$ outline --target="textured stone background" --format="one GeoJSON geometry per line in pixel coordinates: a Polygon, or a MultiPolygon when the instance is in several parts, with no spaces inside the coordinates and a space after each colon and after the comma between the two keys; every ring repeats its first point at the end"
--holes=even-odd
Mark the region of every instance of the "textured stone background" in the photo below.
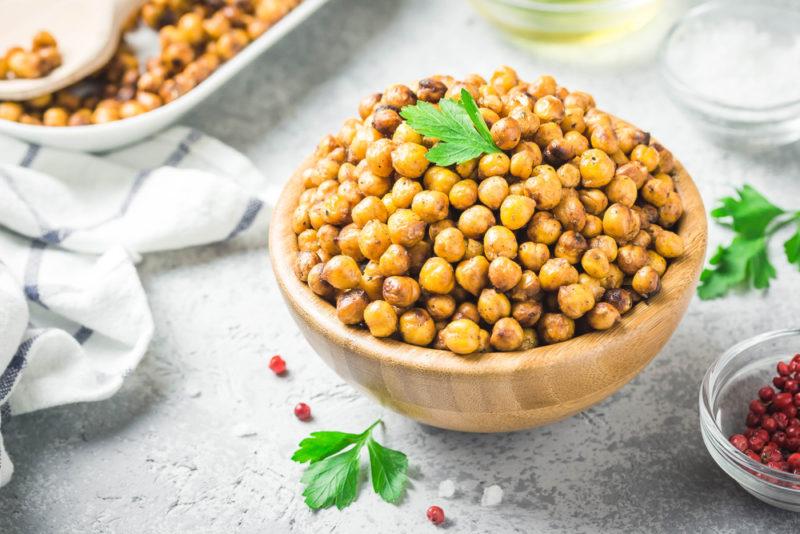
{"type": "MultiPolygon", "coordinates": [[[[677,332],[653,364],[617,394],[587,412],[552,426],[508,435],[469,435],[424,427],[386,411],[350,388],[320,362],[292,324],[272,279],[262,238],[146,257],[140,269],[158,327],[149,355],[118,395],[109,401],[61,408],[14,419],[3,431],[17,470],[13,482],[0,492],[0,533],[351,532],[434,532],[424,517],[427,505],[440,502],[449,517],[448,532],[798,532],[800,517],[766,506],[745,493],[712,462],[700,439],[697,404],[698,387],[709,363],[732,343],[766,330],[799,325],[798,276],[774,249],[779,278],[767,295],[732,296],[716,303],[694,301],[677,332]],[[414,478],[407,498],[398,508],[379,502],[367,486],[351,509],[310,513],[300,498],[300,468],[288,459],[296,443],[312,429],[358,430],[379,416],[385,417],[389,445],[409,453],[414,478]],[[479,506],[483,486],[501,484],[506,497],[497,509],[479,506]],[[277,379],[265,368],[268,355],[283,353],[292,371],[286,379],[277,379]],[[291,416],[291,407],[302,399],[312,404],[316,420],[304,425],[291,416]],[[451,500],[437,498],[437,484],[447,478],[457,481],[460,492],[451,500]],[[242,423],[258,433],[250,438],[235,436],[242,423]]],[[[364,94],[392,83],[439,72],[488,74],[499,64],[510,64],[529,80],[543,72],[554,74],[566,86],[591,91],[602,106],[653,132],[680,157],[699,184],[707,204],[745,180],[787,204],[800,198],[800,146],[746,155],[718,148],[699,136],[664,93],[649,46],[670,16],[666,14],[637,41],[567,58],[511,45],[461,1],[380,1],[334,0],[299,29],[280,43],[185,121],[241,149],[257,163],[272,184],[280,183],[323,134],[336,129],[364,94]]],[[[711,247],[728,238],[725,230],[711,226],[711,247]]]]}

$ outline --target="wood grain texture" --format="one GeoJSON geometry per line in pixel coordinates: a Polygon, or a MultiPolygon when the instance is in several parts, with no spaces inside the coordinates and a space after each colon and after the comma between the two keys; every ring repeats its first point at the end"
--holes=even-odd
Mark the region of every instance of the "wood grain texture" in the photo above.
{"type": "Polygon", "coordinates": [[[281,292],[293,317],[310,344],[323,360],[344,379],[391,409],[423,423],[442,428],[471,432],[504,432],[544,425],[575,414],[606,398],[632,379],[655,357],[677,327],[692,297],[704,261],[707,238],[707,220],[702,199],[690,176],[676,159],[675,183],[683,201],[685,212],[676,230],[686,242],[686,254],[671,263],[662,280],[662,292],[638,304],[612,330],[585,334],[565,342],[520,352],[484,353],[463,357],[449,352],[414,346],[395,340],[373,338],[366,329],[344,326],[336,317],[334,307],[314,294],[307,285],[296,278],[293,267],[297,251],[295,235],[291,227],[291,215],[303,190],[301,173],[317,161],[312,155],[304,161],[289,180],[278,200],[271,222],[269,241],[271,262],[281,292]]]}

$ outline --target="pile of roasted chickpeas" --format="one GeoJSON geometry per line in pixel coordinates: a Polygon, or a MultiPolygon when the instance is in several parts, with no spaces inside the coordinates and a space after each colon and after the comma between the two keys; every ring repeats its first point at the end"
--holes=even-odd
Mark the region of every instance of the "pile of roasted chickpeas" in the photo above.
{"type": "Polygon", "coordinates": [[[592,95],[559,86],[551,76],[541,76],[530,84],[520,79],[512,68],[502,67],[487,80],[476,74],[459,81],[449,76],[430,76],[410,86],[393,85],[362,100],[358,118],[347,119],[338,134],[326,136],[317,148],[317,163],[303,172],[304,189],[293,215],[292,227],[297,236],[296,274],[314,293],[335,304],[338,318],[347,325],[365,325],[375,337],[397,337],[412,344],[467,354],[479,351],[517,351],[567,340],[584,331],[611,329],[636,303],[658,293],[669,261],[684,253],[683,239],[670,229],[678,222],[684,209],[674,183],[679,179],[671,153],[640,130],[597,110],[592,95]],[[438,140],[421,136],[404,121],[398,111],[421,100],[436,103],[443,98],[459,99],[462,87],[474,97],[499,151],[446,168],[431,164],[424,155],[438,140]]]}
{"type": "MultiPolygon", "coordinates": [[[[158,30],[160,43],[160,54],[141,65],[134,52],[123,42],[105,67],[87,79],[57,92],[21,102],[0,101],[0,118],[27,124],[51,126],[76,126],[106,123],[139,115],[177,99],[204,80],[223,63],[233,57],[299,4],[301,0],[149,0],[129,22],[126,29],[133,30],[140,22],[158,30]]],[[[35,69],[30,54],[56,48],[52,46],[25,55],[25,61],[17,60],[19,53],[6,57],[7,69],[17,75],[19,63],[23,64],[25,74],[32,74],[35,69]]]]}
{"type": "Polygon", "coordinates": [[[55,38],[48,31],[40,31],[33,37],[31,50],[26,50],[19,46],[10,47],[0,59],[0,80],[7,79],[34,79],[46,76],[61,64],[62,60],[55,38]]]}

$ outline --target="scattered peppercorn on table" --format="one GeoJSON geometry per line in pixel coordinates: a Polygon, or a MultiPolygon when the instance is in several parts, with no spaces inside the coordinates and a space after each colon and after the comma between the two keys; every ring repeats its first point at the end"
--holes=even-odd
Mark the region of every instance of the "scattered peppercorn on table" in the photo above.
{"type": "MultiPolygon", "coordinates": [[[[778,274],[768,294],[733,295],[716,301],[693,301],[679,328],[653,364],[617,394],[583,414],[543,428],[509,434],[475,435],[426,428],[383,409],[344,383],[309,349],[290,316],[269,272],[262,239],[144,256],[139,268],[158,327],[148,356],[115,397],[100,403],[64,407],[3,420],[3,434],[17,470],[11,483],[0,491],[0,531],[4,534],[63,533],[288,532],[438,532],[425,515],[432,505],[444,510],[446,533],[565,532],[573,533],[788,532],[796,530],[797,515],[770,507],[750,496],[718,468],[703,445],[698,427],[697,390],[710,363],[733,343],[769,330],[798,324],[797,269],[784,261],[774,261],[778,274]],[[364,481],[357,501],[344,511],[310,512],[302,501],[299,479],[303,467],[289,460],[300,439],[317,430],[361,431],[381,416],[387,424],[377,439],[408,455],[413,483],[399,506],[386,505],[364,481]],[[483,494],[495,485],[502,489],[502,503],[493,507],[481,505],[483,494]],[[302,401],[311,406],[312,420],[301,423],[291,410],[302,401]],[[285,359],[286,375],[278,377],[268,366],[274,353],[285,359]],[[244,422],[251,435],[239,438],[236,426],[244,422]]],[[[786,208],[800,196],[800,155],[796,146],[751,155],[709,144],[664,94],[654,60],[637,64],[573,66],[510,46],[462,0],[334,0],[183,121],[241,149],[264,171],[269,186],[278,188],[322,137],[357,112],[352,105],[371,91],[445,71],[462,79],[471,72],[491,73],[500,63],[510,65],[526,81],[548,72],[567,87],[592,92],[599,107],[655,134],[692,173],[708,207],[746,181],[786,208]]],[[[732,238],[725,229],[711,223],[709,251],[732,238]]]]}

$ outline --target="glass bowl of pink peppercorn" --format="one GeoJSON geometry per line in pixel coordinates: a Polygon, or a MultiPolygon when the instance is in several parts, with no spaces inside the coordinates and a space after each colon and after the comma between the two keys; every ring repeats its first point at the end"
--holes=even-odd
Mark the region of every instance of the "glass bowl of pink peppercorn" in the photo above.
{"type": "Polygon", "coordinates": [[[800,421],[795,423],[800,396],[795,392],[790,397],[784,395],[787,384],[791,390],[798,388],[800,379],[800,341],[800,329],[789,329],[764,333],[733,346],[713,363],[704,377],[699,396],[699,408],[702,437],[711,456],[723,470],[753,496],[771,505],[800,513],[800,469],[794,469],[794,462],[799,459],[790,455],[800,451],[797,441],[790,441],[791,449],[785,444],[787,426],[798,426],[797,431],[791,431],[790,435],[800,434],[800,421]],[[769,449],[774,446],[775,432],[784,432],[776,439],[785,445],[779,449],[789,455],[793,463],[789,465],[785,457],[781,460],[769,449]],[[771,444],[764,448],[764,439],[756,435],[763,426],[770,430],[766,443],[771,444]],[[780,421],[782,428],[776,426],[776,418],[780,421]],[[751,443],[755,444],[757,452],[752,450],[751,443]],[[774,417],[779,412],[789,414],[774,417]]]}

